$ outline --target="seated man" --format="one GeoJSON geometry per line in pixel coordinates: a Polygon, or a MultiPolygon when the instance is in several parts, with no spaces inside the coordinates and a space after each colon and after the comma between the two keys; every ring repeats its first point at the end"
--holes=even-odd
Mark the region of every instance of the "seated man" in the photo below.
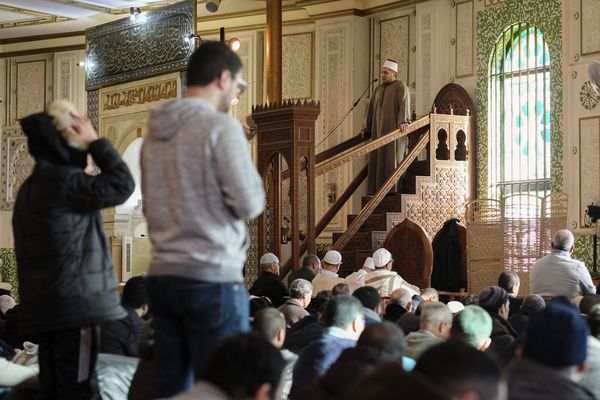
{"type": "Polygon", "coordinates": [[[503,381],[500,369],[489,356],[464,343],[450,341],[433,347],[424,353],[419,360],[414,370],[418,374],[427,378],[449,398],[458,400],[465,399],[500,400],[504,399],[503,381]]]}
{"type": "Polygon", "coordinates": [[[420,328],[418,331],[409,333],[406,337],[406,353],[408,357],[418,361],[420,356],[428,349],[443,342],[448,338],[452,324],[452,314],[445,304],[438,302],[423,302],[420,318],[420,328]]]}
{"type": "Polygon", "coordinates": [[[379,248],[373,254],[373,258],[375,267],[375,271],[369,272],[365,278],[365,285],[371,286],[378,290],[382,298],[389,297],[393,291],[402,287],[406,288],[414,293],[412,294],[419,294],[420,290],[415,286],[410,284],[400,277],[397,272],[391,270],[393,261],[391,253],[387,250],[383,248],[379,248]]]}
{"type": "Polygon", "coordinates": [[[353,297],[357,297],[363,306],[363,311],[365,318],[365,326],[369,326],[381,322],[382,304],[382,300],[377,290],[370,286],[366,286],[358,289],[353,293],[353,297]]]}
{"type": "Polygon", "coordinates": [[[498,286],[506,290],[507,294],[508,293],[510,305],[509,313],[509,317],[519,312],[523,299],[517,297],[520,287],[520,279],[517,273],[510,271],[503,271],[500,275],[498,281],[498,286]]]}
{"type": "Polygon", "coordinates": [[[148,313],[148,303],[146,293],[146,287],[145,278],[141,276],[137,276],[129,279],[126,283],[123,291],[122,304],[127,313],[126,317],[119,320],[105,322],[101,326],[101,335],[100,352],[105,353],[121,355],[132,357],[139,357],[139,346],[141,335],[144,325],[144,321],[142,318],[148,313]]]}
{"type": "Polygon", "coordinates": [[[302,264],[302,268],[296,271],[291,272],[288,277],[288,287],[296,279],[304,279],[310,282],[314,279],[315,275],[318,274],[321,268],[321,262],[318,256],[311,254],[307,254],[303,259],[302,264]]]}
{"type": "Polygon", "coordinates": [[[583,400],[595,398],[592,393],[577,383],[582,377],[586,370],[587,344],[588,331],[584,321],[574,307],[560,302],[550,302],[543,311],[531,317],[524,344],[518,351],[521,357],[511,362],[506,371],[508,382],[508,400],[516,400],[545,399],[549,400],[576,399],[583,400]]]}
{"type": "Polygon", "coordinates": [[[324,374],[327,369],[333,364],[344,349],[354,347],[365,325],[362,305],[359,300],[353,297],[340,295],[329,301],[325,310],[324,321],[327,328],[323,336],[309,344],[303,349],[295,366],[294,371],[292,394],[296,386],[312,383],[315,379],[324,374]]]}
{"type": "Polygon", "coordinates": [[[485,310],[478,306],[474,305],[468,305],[454,317],[451,329],[450,338],[455,341],[459,341],[469,344],[478,350],[485,351],[491,343],[490,336],[492,332],[492,320],[490,316],[485,310]]]}
{"type": "MultiPolygon", "coordinates": [[[[279,349],[286,363],[283,375],[283,379],[281,387],[282,391],[281,399],[287,399],[292,385],[292,374],[295,363],[298,357],[296,354],[286,349],[282,349],[286,335],[286,320],[281,312],[273,308],[268,308],[260,311],[256,314],[252,322],[252,331],[258,334],[269,341],[274,346],[279,349]]],[[[305,281],[302,279],[297,279],[296,281],[300,280],[305,281]]]]}
{"type": "Polygon", "coordinates": [[[239,334],[223,341],[209,359],[204,379],[198,382],[191,391],[172,397],[173,400],[193,400],[204,399],[217,400],[240,399],[273,399],[278,391],[282,376],[282,371],[286,364],[279,350],[265,339],[256,335],[246,334],[239,334]]]}
{"type": "Polygon", "coordinates": [[[587,323],[590,330],[590,334],[587,340],[587,356],[586,361],[587,369],[580,383],[595,395],[596,399],[600,399],[600,381],[598,378],[600,375],[600,305],[595,305],[587,312],[587,323]]]}
{"type": "Polygon", "coordinates": [[[249,290],[249,295],[260,296],[264,296],[269,298],[273,307],[280,307],[285,301],[285,297],[289,296],[288,290],[279,278],[280,268],[280,263],[278,257],[271,253],[266,253],[261,257],[259,262],[260,264],[261,274],[249,290]]]}
{"type": "Polygon", "coordinates": [[[479,306],[488,312],[492,320],[491,344],[487,351],[491,352],[502,364],[506,364],[514,356],[512,346],[517,336],[515,331],[507,320],[509,312],[509,302],[508,295],[504,289],[496,286],[491,286],[483,290],[479,296],[479,306]]]}
{"type": "Polygon", "coordinates": [[[342,256],[338,251],[330,250],[325,255],[321,263],[321,271],[315,277],[312,282],[313,288],[313,296],[316,296],[320,292],[326,290],[331,290],[339,283],[345,283],[344,279],[338,276],[339,269],[342,263],[342,256]]]}
{"type": "Polygon", "coordinates": [[[279,311],[284,315],[286,322],[288,328],[301,319],[309,315],[309,312],[305,309],[310,304],[313,290],[311,283],[304,279],[299,278],[292,282],[289,289],[290,297],[283,305],[279,307],[279,311]]]}
{"type": "Polygon", "coordinates": [[[439,300],[439,295],[438,291],[434,288],[426,288],[421,291],[420,296],[423,300],[424,301],[429,301],[438,302],[439,300]]]}
{"type": "Polygon", "coordinates": [[[562,229],[555,233],[552,242],[552,249],[550,254],[536,261],[534,265],[530,276],[532,293],[547,297],[565,296],[572,299],[578,296],[597,293],[592,281],[589,271],[582,262],[571,258],[574,248],[574,237],[570,230],[562,229]]]}
{"type": "Polygon", "coordinates": [[[401,288],[395,290],[391,293],[389,301],[386,307],[385,312],[383,319],[396,323],[404,314],[413,310],[412,303],[412,292],[405,288],[401,288]]]}
{"type": "Polygon", "coordinates": [[[528,296],[524,299],[522,304],[518,313],[514,314],[508,318],[508,321],[515,330],[518,336],[524,334],[527,330],[528,325],[531,315],[541,311],[545,308],[545,304],[544,300],[541,296],[534,294],[528,296]]]}

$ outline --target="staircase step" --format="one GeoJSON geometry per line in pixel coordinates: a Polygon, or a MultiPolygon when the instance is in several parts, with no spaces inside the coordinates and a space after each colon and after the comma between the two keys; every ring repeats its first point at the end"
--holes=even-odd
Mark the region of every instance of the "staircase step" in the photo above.
{"type": "MultiPolygon", "coordinates": [[[[371,251],[371,244],[372,246],[371,237],[371,232],[357,232],[350,240],[346,245],[343,250],[364,250],[371,251]]],[[[333,243],[336,243],[339,238],[341,237],[342,233],[337,233],[333,233],[333,243]]]]}
{"type": "MultiPolygon", "coordinates": [[[[362,225],[359,230],[359,232],[370,232],[375,230],[377,231],[382,230],[386,230],[386,214],[384,211],[383,213],[379,212],[378,213],[374,212],[369,217],[362,225]]],[[[350,225],[354,221],[357,216],[356,214],[351,214],[347,216],[347,224],[350,225]]]]}
{"type": "MultiPolygon", "coordinates": [[[[375,208],[374,213],[383,213],[389,211],[394,211],[398,212],[401,211],[401,195],[389,195],[384,197],[377,207],[375,208]]],[[[361,200],[361,207],[365,207],[368,202],[373,196],[363,196],[361,200]]]]}

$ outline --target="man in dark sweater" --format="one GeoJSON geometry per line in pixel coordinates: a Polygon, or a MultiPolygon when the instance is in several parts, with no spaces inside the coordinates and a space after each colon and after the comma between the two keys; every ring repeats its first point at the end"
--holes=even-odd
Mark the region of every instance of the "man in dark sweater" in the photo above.
{"type": "Polygon", "coordinates": [[[307,254],[303,259],[302,264],[302,268],[296,271],[291,272],[288,276],[288,286],[290,286],[293,281],[300,278],[311,282],[315,276],[320,271],[321,267],[321,262],[318,256],[311,254],[307,254]]]}
{"type": "Polygon", "coordinates": [[[288,290],[279,278],[280,265],[278,257],[271,253],[266,253],[261,258],[259,262],[262,273],[252,286],[249,291],[250,294],[256,296],[264,296],[269,298],[273,306],[277,308],[285,302],[285,298],[290,296],[288,290]]]}
{"type": "Polygon", "coordinates": [[[148,304],[147,300],[145,278],[139,275],[128,280],[124,288],[122,300],[122,306],[127,311],[127,316],[119,320],[105,322],[101,327],[101,339],[100,352],[135,357],[139,357],[139,346],[141,334],[144,326],[144,321],[142,318],[148,313],[148,304]]]}

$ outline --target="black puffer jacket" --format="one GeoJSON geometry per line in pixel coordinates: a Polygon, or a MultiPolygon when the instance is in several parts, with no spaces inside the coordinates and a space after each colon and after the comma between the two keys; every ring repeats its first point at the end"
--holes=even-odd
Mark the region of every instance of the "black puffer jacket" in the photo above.
{"type": "Polygon", "coordinates": [[[37,162],[32,173],[20,188],[14,208],[13,225],[19,282],[20,305],[19,328],[21,332],[46,332],[96,324],[107,320],[123,318],[127,315],[120,304],[112,262],[106,237],[103,230],[101,209],[123,203],[134,190],[134,181],[126,165],[108,141],[101,138],[90,145],[88,151],[102,172],[98,175],[91,176],[84,173],[86,154],[67,146],[66,142],[53,126],[51,119],[46,113],[40,113],[28,117],[20,122],[28,140],[29,151],[37,162]]]}

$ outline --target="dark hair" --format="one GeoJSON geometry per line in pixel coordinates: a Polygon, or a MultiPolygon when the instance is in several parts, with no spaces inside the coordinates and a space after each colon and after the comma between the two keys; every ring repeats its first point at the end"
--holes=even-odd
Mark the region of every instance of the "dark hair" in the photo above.
{"type": "Polygon", "coordinates": [[[587,317],[587,322],[590,329],[591,335],[600,340],[600,305],[596,305],[592,306],[587,317]]]}
{"type": "Polygon", "coordinates": [[[515,272],[511,271],[503,271],[500,275],[498,279],[498,286],[504,289],[508,292],[510,292],[512,287],[519,284],[520,283],[520,279],[519,277],[515,272]]]}
{"type": "Polygon", "coordinates": [[[326,326],[333,326],[341,328],[347,328],[359,315],[363,315],[363,310],[362,305],[358,299],[354,297],[343,295],[339,295],[334,297],[328,302],[326,304],[325,314],[323,318],[326,326]]]}
{"type": "Polygon", "coordinates": [[[348,284],[344,283],[338,283],[332,288],[331,293],[332,296],[346,295],[350,296],[350,290],[348,284]]]}
{"type": "Polygon", "coordinates": [[[587,315],[590,311],[593,306],[597,304],[600,304],[600,295],[596,294],[590,294],[583,296],[583,297],[579,305],[580,312],[587,315]]]}
{"type": "Polygon", "coordinates": [[[129,279],[126,283],[123,290],[122,301],[123,306],[132,308],[137,309],[143,306],[148,303],[146,292],[146,282],[145,277],[141,276],[137,276],[129,279]]]}
{"type": "Polygon", "coordinates": [[[382,358],[395,359],[400,360],[403,356],[405,352],[405,337],[403,331],[394,323],[387,321],[382,321],[384,322],[374,324],[365,328],[358,340],[357,347],[364,347],[364,346],[377,349],[382,352],[382,358]]]}
{"type": "Polygon", "coordinates": [[[249,334],[240,334],[225,340],[210,357],[207,366],[205,379],[219,388],[233,398],[243,398],[254,395],[261,385],[268,383],[274,392],[279,385],[285,363],[280,351],[265,339],[257,335],[249,334]]]}
{"type": "Polygon", "coordinates": [[[198,48],[192,55],[189,60],[187,68],[186,81],[186,86],[206,86],[220,77],[223,72],[227,70],[231,72],[232,78],[242,69],[242,63],[236,53],[223,43],[211,41],[208,41],[201,44],[198,48]]]}
{"type": "Polygon", "coordinates": [[[286,321],[284,315],[278,310],[274,308],[266,308],[257,312],[254,316],[252,322],[252,331],[258,334],[267,340],[271,342],[278,332],[286,328],[286,321]]]}
{"type": "Polygon", "coordinates": [[[524,298],[523,302],[519,310],[519,313],[527,315],[531,315],[540,311],[545,308],[545,301],[540,295],[536,294],[531,294],[524,298]]]}
{"type": "Polygon", "coordinates": [[[501,379],[501,371],[488,355],[465,343],[452,340],[430,348],[420,357],[414,371],[432,381],[451,397],[457,396],[470,391],[478,393],[480,399],[497,399],[501,379]]]}
{"type": "Polygon", "coordinates": [[[310,267],[316,262],[319,260],[318,256],[317,256],[313,254],[307,254],[303,259],[302,264],[302,268],[308,269],[310,267]]]}
{"type": "Polygon", "coordinates": [[[271,302],[270,302],[269,298],[268,298],[264,296],[259,296],[261,297],[254,297],[249,300],[250,317],[254,317],[260,310],[267,308],[271,308],[272,306],[271,302]]]}
{"type": "Polygon", "coordinates": [[[312,314],[316,313],[322,305],[323,305],[331,299],[331,291],[329,290],[324,290],[317,293],[316,297],[312,298],[307,310],[308,311],[312,314]]]}
{"type": "Polygon", "coordinates": [[[356,297],[362,303],[363,307],[373,310],[381,303],[381,297],[378,291],[374,288],[370,286],[364,286],[357,289],[353,292],[352,296],[356,297]]]}

